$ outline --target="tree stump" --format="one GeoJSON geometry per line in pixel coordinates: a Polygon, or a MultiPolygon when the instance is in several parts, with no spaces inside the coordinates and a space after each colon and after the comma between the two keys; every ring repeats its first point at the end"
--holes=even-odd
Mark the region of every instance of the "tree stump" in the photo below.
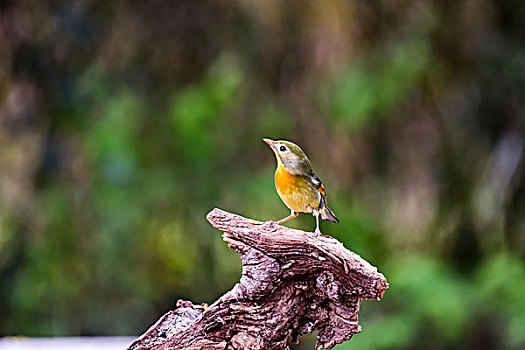
{"type": "Polygon", "coordinates": [[[330,348],[349,339],[361,330],[358,321],[358,311],[362,299],[375,299],[380,300],[388,287],[385,277],[375,268],[356,254],[348,250],[335,238],[280,226],[274,222],[258,222],[214,208],[207,216],[211,224],[224,232],[223,239],[228,242],[230,248],[240,253],[243,267],[241,281],[209,307],[179,300],[176,309],[169,312],[129,346],[128,350],[149,349],[241,349],[246,350],[289,349],[288,341],[297,342],[299,336],[318,330],[318,339],[315,349],[330,348]]]}

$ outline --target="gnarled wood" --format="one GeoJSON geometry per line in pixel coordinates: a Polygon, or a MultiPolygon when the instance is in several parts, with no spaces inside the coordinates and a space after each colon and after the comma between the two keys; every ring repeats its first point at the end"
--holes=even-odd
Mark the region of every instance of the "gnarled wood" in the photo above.
{"type": "Polygon", "coordinates": [[[331,348],[337,344],[350,339],[352,335],[361,332],[357,314],[362,299],[381,299],[388,286],[386,279],[375,268],[356,254],[348,250],[335,238],[287,228],[272,222],[258,222],[214,208],[207,216],[212,225],[224,232],[223,237],[229,244],[230,248],[240,253],[243,266],[243,272],[240,282],[208,308],[188,302],[179,301],[176,309],[167,313],[142,336],[130,345],[129,350],[150,349],[241,349],[249,350],[287,349],[289,340],[296,341],[300,335],[319,330],[316,349],[331,348]]]}

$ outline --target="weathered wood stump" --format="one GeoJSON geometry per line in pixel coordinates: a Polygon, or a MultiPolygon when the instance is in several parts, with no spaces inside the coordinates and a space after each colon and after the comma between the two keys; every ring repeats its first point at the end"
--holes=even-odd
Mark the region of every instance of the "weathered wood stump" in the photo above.
{"type": "Polygon", "coordinates": [[[318,330],[316,349],[330,348],[349,339],[361,330],[358,321],[358,311],[362,299],[381,299],[388,286],[385,277],[375,268],[356,254],[348,250],[335,238],[283,227],[273,222],[258,222],[214,208],[207,216],[212,225],[224,232],[223,237],[229,244],[230,248],[240,253],[243,266],[242,279],[232,289],[210,306],[195,305],[187,301],[179,301],[176,309],[167,313],[145,333],[129,346],[128,350],[149,349],[238,349],[248,350],[288,349],[288,341],[297,341],[299,336],[318,330]]]}

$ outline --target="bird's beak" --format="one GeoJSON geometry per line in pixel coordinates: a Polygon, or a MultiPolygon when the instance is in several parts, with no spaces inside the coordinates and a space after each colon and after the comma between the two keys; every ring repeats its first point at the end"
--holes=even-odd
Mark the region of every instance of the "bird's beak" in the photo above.
{"type": "Polygon", "coordinates": [[[264,138],[263,141],[268,144],[271,148],[275,148],[274,141],[270,139],[266,138],[264,138]]]}

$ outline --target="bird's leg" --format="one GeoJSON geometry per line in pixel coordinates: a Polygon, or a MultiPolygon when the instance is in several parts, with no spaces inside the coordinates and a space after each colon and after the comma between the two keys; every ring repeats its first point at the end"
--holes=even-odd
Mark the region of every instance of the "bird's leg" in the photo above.
{"type": "Polygon", "coordinates": [[[314,211],[313,214],[315,216],[316,220],[316,228],[314,232],[317,235],[315,236],[319,236],[321,233],[319,226],[319,213],[318,211],[314,211]]]}
{"type": "Polygon", "coordinates": [[[282,219],[277,222],[279,224],[281,224],[298,216],[300,214],[298,213],[293,210],[291,210],[291,214],[288,216],[282,219]]]}

